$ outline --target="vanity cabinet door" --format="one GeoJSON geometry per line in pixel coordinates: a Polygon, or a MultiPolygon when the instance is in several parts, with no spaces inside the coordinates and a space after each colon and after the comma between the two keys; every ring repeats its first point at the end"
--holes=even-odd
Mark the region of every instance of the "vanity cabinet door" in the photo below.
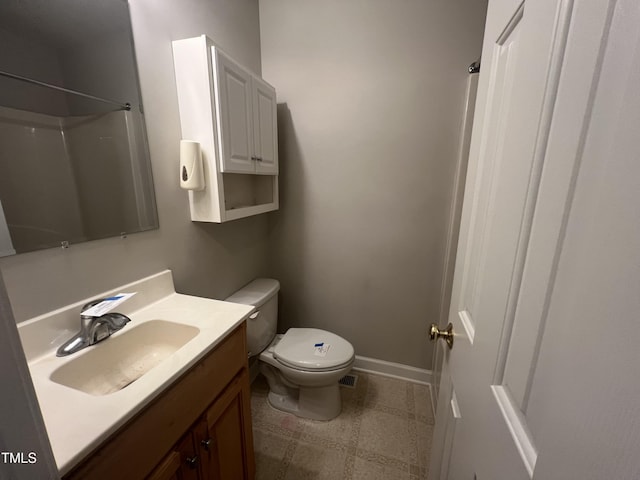
{"type": "Polygon", "coordinates": [[[197,455],[197,450],[194,443],[194,435],[189,431],[183,438],[147,478],[147,480],[199,480],[199,465],[201,460],[197,455]]]}
{"type": "Polygon", "coordinates": [[[203,422],[202,430],[198,434],[202,460],[202,477],[206,479],[218,480],[237,479],[253,480],[255,473],[255,469],[250,412],[250,395],[247,371],[245,370],[236,377],[219,399],[215,401],[206,413],[203,422]]]}

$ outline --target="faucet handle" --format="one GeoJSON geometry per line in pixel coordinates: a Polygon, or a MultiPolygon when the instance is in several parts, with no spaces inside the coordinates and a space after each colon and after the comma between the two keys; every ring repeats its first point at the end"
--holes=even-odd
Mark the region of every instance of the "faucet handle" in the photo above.
{"type": "Polygon", "coordinates": [[[124,327],[130,321],[129,317],[119,313],[109,312],[97,317],[84,317],[88,325],[86,331],[88,332],[89,344],[92,345],[101,341],[107,338],[124,327]]]}
{"type": "Polygon", "coordinates": [[[98,325],[95,329],[93,333],[93,338],[90,339],[90,343],[93,344],[97,343],[109,337],[112,334],[107,323],[103,323],[98,325]]]}
{"type": "Polygon", "coordinates": [[[125,325],[132,320],[127,316],[123,314],[115,312],[108,312],[97,318],[104,318],[109,320],[113,327],[117,327],[119,329],[125,326],[125,325]]]}

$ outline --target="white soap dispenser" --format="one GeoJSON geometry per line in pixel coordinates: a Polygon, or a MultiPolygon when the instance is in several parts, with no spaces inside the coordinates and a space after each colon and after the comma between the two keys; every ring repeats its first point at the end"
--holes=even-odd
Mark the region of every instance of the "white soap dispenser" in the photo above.
{"type": "Polygon", "coordinates": [[[203,190],[205,186],[201,148],[199,142],[187,140],[181,140],[180,147],[180,187],[187,190],[203,190]]]}

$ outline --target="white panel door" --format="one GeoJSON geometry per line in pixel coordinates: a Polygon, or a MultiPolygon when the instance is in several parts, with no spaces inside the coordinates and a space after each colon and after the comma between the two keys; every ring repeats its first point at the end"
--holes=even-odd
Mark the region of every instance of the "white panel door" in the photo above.
{"type": "Polygon", "coordinates": [[[253,89],[253,127],[256,164],[256,173],[261,174],[278,175],[277,127],[277,113],[276,92],[273,87],[257,77],[252,77],[253,89]]]}
{"type": "Polygon", "coordinates": [[[219,134],[218,143],[220,167],[221,171],[227,173],[255,173],[255,163],[253,159],[254,141],[252,126],[252,78],[250,73],[245,70],[214,47],[212,48],[215,88],[218,130],[219,134]]]}
{"type": "MultiPolygon", "coordinates": [[[[485,36],[491,39],[490,43],[485,41],[479,91],[486,102],[482,120],[474,125],[474,142],[471,153],[450,315],[456,333],[455,350],[448,359],[453,391],[459,410],[455,433],[446,470],[448,479],[464,479],[483,478],[481,459],[486,443],[478,441],[485,432],[484,416],[494,416],[498,406],[491,394],[504,319],[507,313],[511,284],[518,252],[519,238],[523,224],[538,135],[538,124],[542,115],[546,80],[549,74],[551,46],[557,13],[552,3],[504,1],[490,5],[485,36]]],[[[526,421],[517,425],[523,456],[509,430],[514,421],[511,417],[508,422],[502,420],[502,427],[492,432],[492,448],[500,451],[502,476],[484,478],[527,479],[532,461],[530,454],[536,447],[527,442],[526,421]]]]}
{"type": "MultiPolygon", "coordinates": [[[[559,381],[548,368],[546,378],[538,369],[547,338],[554,338],[549,313],[553,297],[553,282],[559,274],[558,263],[570,215],[591,108],[615,1],[577,2],[570,0],[493,0],[489,5],[482,58],[482,65],[450,313],[455,335],[454,349],[446,357],[446,388],[442,388],[432,461],[431,478],[495,480],[587,478],[583,476],[557,476],[544,461],[544,473],[538,474],[539,458],[553,458],[545,449],[558,434],[558,419],[571,415],[576,406],[570,401],[544,404],[549,393],[546,384],[571,383],[579,375],[575,372],[559,381]]],[[[639,10],[631,0],[620,0],[627,16],[639,10]]],[[[580,445],[569,442],[560,458],[570,456],[580,445]]],[[[556,460],[558,469],[572,463],[556,460]]],[[[640,271],[636,270],[634,280],[640,286],[640,271]]],[[[579,398],[580,403],[590,404],[590,398],[579,398]]],[[[637,51],[638,43],[629,47],[630,52],[637,51]]],[[[585,279],[577,277],[571,280],[578,284],[585,279]]],[[[594,377],[593,392],[599,390],[594,377]]],[[[577,419],[589,423],[587,415],[577,419]]]]}

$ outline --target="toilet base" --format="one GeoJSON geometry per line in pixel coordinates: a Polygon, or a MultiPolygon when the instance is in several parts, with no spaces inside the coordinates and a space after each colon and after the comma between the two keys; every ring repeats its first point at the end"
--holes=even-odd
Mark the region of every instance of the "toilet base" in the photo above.
{"type": "Polygon", "coordinates": [[[268,401],[270,405],[276,409],[290,413],[303,418],[324,421],[330,420],[338,416],[341,412],[342,407],[340,390],[337,382],[328,386],[309,387],[305,386],[296,387],[287,382],[274,367],[261,363],[260,370],[267,380],[269,387],[268,401]]]}
{"type": "Polygon", "coordinates": [[[270,391],[268,397],[269,404],[276,409],[290,413],[300,417],[316,420],[325,421],[331,420],[336,417],[341,413],[341,399],[338,385],[325,387],[307,388],[306,387],[298,389],[298,396],[280,394],[270,391]]]}

